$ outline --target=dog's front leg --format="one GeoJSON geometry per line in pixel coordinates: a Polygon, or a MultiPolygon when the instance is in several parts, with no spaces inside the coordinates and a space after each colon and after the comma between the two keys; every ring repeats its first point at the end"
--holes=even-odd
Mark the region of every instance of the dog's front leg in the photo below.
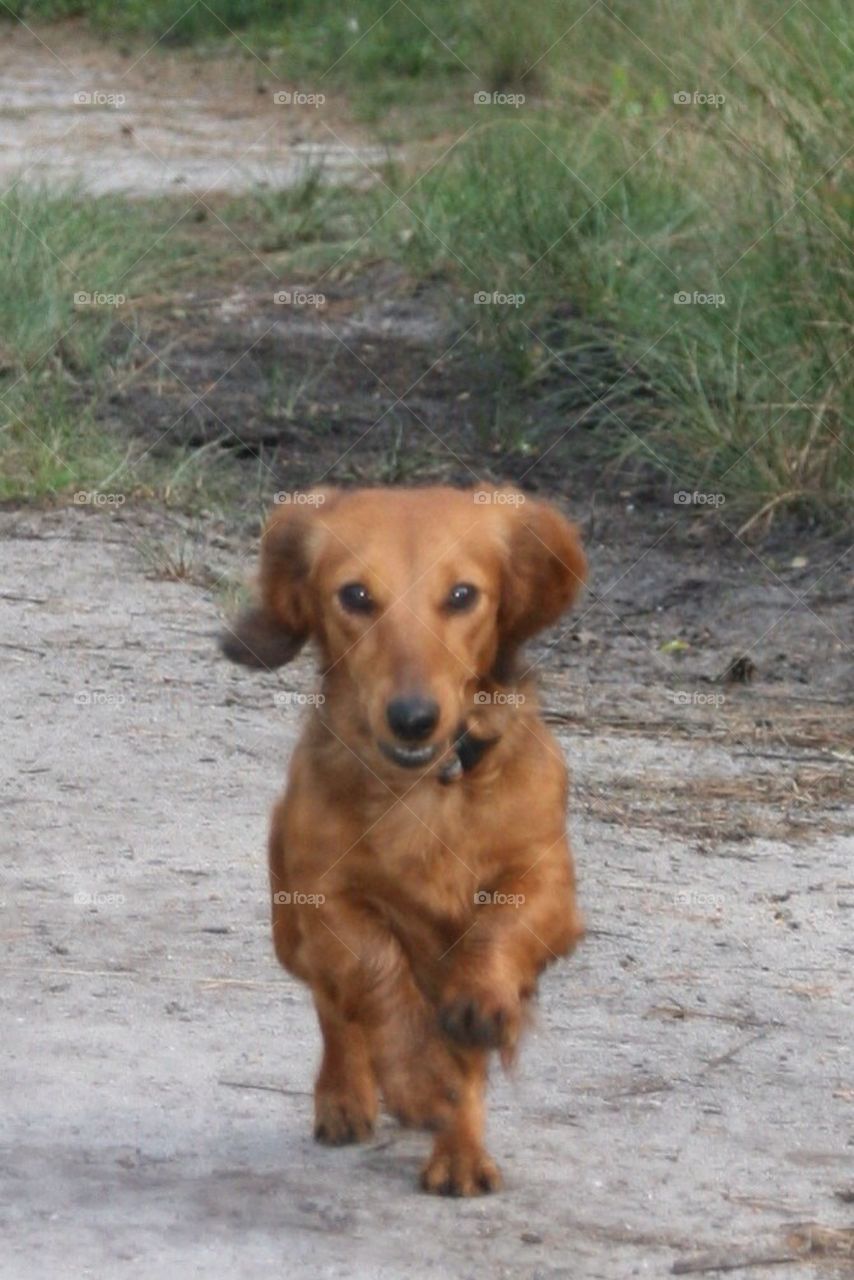
{"type": "Polygon", "coordinates": [[[371,1061],[367,1035],[359,1021],[346,1015],[337,1003],[320,990],[314,989],[314,997],[323,1039],[323,1055],[320,1069],[315,1085],[315,1139],[330,1146],[366,1141],[372,1136],[378,1112],[378,1089],[371,1061]]]}
{"type": "Polygon", "coordinates": [[[474,893],[473,924],[447,955],[448,966],[439,1001],[439,1022],[447,1037],[459,1044],[498,1049],[511,1056],[521,1029],[526,1001],[534,993],[539,974],[551,962],[571,951],[584,934],[583,922],[576,905],[572,864],[567,846],[561,841],[539,865],[533,856],[531,869],[505,877],[474,893]]]}
{"type": "Polygon", "coordinates": [[[457,1196],[473,1196],[497,1190],[502,1185],[499,1169],[483,1147],[484,1113],[484,1096],[487,1072],[487,1051],[480,1049],[462,1047],[453,1049],[454,1069],[452,1073],[454,1104],[439,1126],[432,1153],[422,1172],[421,1183],[423,1189],[434,1194],[457,1196]]]}
{"type": "Polygon", "coordinates": [[[323,1056],[315,1087],[315,1139],[331,1146],[364,1141],[372,1136],[378,1112],[378,1085],[372,1054],[372,1039],[384,1013],[388,988],[401,961],[399,950],[391,937],[371,917],[343,901],[327,899],[301,920],[300,971],[311,985],[323,1038],[323,1056]]]}

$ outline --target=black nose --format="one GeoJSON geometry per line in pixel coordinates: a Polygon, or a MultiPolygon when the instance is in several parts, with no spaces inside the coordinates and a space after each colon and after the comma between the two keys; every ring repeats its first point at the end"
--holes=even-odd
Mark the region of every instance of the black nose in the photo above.
{"type": "Polygon", "coordinates": [[[387,716],[388,722],[395,736],[405,741],[418,741],[428,737],[435,728],[439,717],[439,707],[433,700],[417,696],[402,696],[394,699],[387,705],[387,716]]]}

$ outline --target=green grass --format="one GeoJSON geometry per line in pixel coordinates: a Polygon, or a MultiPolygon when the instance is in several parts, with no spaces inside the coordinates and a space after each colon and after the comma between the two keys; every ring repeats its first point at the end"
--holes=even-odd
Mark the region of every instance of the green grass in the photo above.
{"type": "Polygon", "coordinates": [[[172,41],[187,41],[210,35],[218,36],[226,24],[233,28],[245,28],[248,24],[274,26],[281,21],[283,5],[275,0],[210,0],[209,4],[193,5],[191,0],[125,0],[120,6],[105,0],[5,0],[4,6],[16,16],[26,21],[48,21],[71,17],[86,17],[96,29],[160,36],[169,31],[172,41]]]}
{"type": "Polygon", "coordinates": [[[118,198],[92,199],[75,190],[60,194],[18,187],[0,197],[0,335],[0,498],[45,498],[74,492],[151,495],[186,503],[204,500],[206,492],[228,482],[224,470],[208,452],[172,451],[168,457],[147,455],[143,443],[117,437],[100,426],[98,412],[110,391],[127,378],[145,328],[145,292],[168,280],[174,288],[182,269],[199,271],[193,236],[175,221],[179,211],[169,204],[130,204],[118,198]]]}
{"type": "Polygon", "coordinates": [[[577,47],[553,68],[549,89],[520,110],[486,106],[489,117],[407,198],[415,214],[406,254],[418,274],[443,272],[456,283],[462,320],[476,320],[481,341],[500,349],[513,376],[555,403],[579,404],[578,378],[610,407],[595,406],[603,452],[633,453],[667,475],[674,488],[722,491],[737,514],[772,513],[780,506],[842,512],[852,484],[852,347],[854,324],[851,216],[854,206],[851,163],[842,161],[852,122],[854,15],[846,5],[827,0],[812,13],[799,6],[763,36],[782,8],[755,2],[698,23],[695,10],[664,2],[646,15],[632,9],[635,37],[618,39],[618,24],[602,10],[585,22],[577,47]],[[475,291],[526,296],[519,307],[472,305],[475,291]],[[673,92],[723,93],[723,105],[676,105],[673,92]],[[722,305],[674,303],[681,291],[724,297],[722,305]],[[610,364],[620,378],[596,376],[610,364]],[[651,387],[654,401],[634,393],[651,387]],[[666,69],[652,51],[665,50],[666,69]]]}
{"type": "MultiPolygon", "coordinates": [[[[786,493],[787,501],[843,499],[851,482],[851,377],[850,348],[854,323],[850,262],[842,245],[851,237],[833,197],[798,205],[764,172],[761,162],[736,159],[725,145],[715,154],[714,179],[699,188],[687,181],[694,139],[676,140],[643,173],[613,179],[628,163],[607,130],[592,130],[582,151],[570,149],[559,129],[543,121],[532,135],[515,124],[498,124],[461,149],[447,169],[427,179],[412,206],[417,214],[407,252],[417,273],[444,271],[458,283],[461,319],[477,322],[482,340],[501,349],[515,378],[560,401],[562,383],[578,402],[577,378],[584,379],[589,401],[608,392],[596,377],[604,340],[612,350],[611,367],[624,370],[620,412],[597,411],[610,448],[629,449],[672,474],[675,489],[722,485],[729,495],[755,507],[786,493]],[[473,304],[478,291],[525,298],[520,306],[473,304]],[[723,305],[675,303],[681,293],[723,297],[723,305]],[[654,389],[657,405],[631,395],[639,379],[654,389]],[[614,183],[604,203],[594,199],[614,183]]],[[[703,151],[707,160],[716,145],[707,138],[703,151]]]]}
{"type": "MultiPolygon", "coordinates": [[[[262,251],[356,270],[361,257],[397,256],[418,276],[443,279],[475,341],[501,354],[508,388],[522,388],[567,420],[584,408],[603,458],[633,456],[660,471],[672,488],[722,492],[739,521],[791,508],[832,519],[842,511],[852,483],[853,169],[845,150],[854,124],[854,13],[844,0],[814,0],[788,8],[784,0],[736,0],[725,6],[615,0],[589,7],[585,0],[470,0],[454,7],[431,0],[387,9],[385,0],[275,4],[257,0],[212,0],[183,18],[184,0],[72,3],[29,0],[27,19],[84,12],[98,32],[155,39],[177,18],[168,41],[217,42],[230,26],[284,77],[297,77],[303,89],[339,85],[355,114],[376,119],[385,137],[442,132],[440,152],[455,138],[462,139],[395,208],[385,188],[356,197],[311,180],[294,192],[241,201],[233,212],[262,251]],[[524,105],[474,105],[474,93],[524,93],[524,105]],[[525,295],[519,307],[474,304],[477,291],[525,295]],[[682,92],[723,95],[718,105],[673,102],[682,92]],[[722,305],[674,302],[680,292],[724,296],[722,305]],[[347,247],[377,223],[350,255],[347,247]]],[[[19,375],[71,318],[73,276],[31,245],[0,207],[0,231],[17,250],[0,270],[5,365],[19,375]],[[15,304],[22,279],[29,306],[15,304]]],[[[30,214],[63,224],[64,254],[92,290],[115,278],[117,259],[133,258],[133,220],[122,224],[121,205],[100,201],[80,215],[50,200],[30,214]]],[[[101,312],[85,317],[26,381],[66,391],[77,367],[93,368],[115,321],[101,312]]],[[[388,171],[382,179],[402,194],[418,175],[388,171]]]]}
{"type": "Polygon", "coordinates": [[[359,85],[360,93],[374,104],[394,105],[412,83],[446,84],[468,74],[470,66],[500,87],[517,77],[560,30],[564,6],[556,0],[539,0],[533,11],[520,0],[472,0],[460,5],[449,5],[440,0],[419,0],[412,4],[382,0],[355,0],[347,5],[332,0],[183,0],[36,0],[3,0],[0,10],[29,22],[83,16],[95,32],[111,37],[136,37],[169,45],[235,43],[234,36],[283,73],[303,79],[323,77],[327,84],[359,85]]]}
{"type": "MultiPolygon", "coordinates": [[[[75,296],[119,295],[126,289],[125,276],[136,255],[122,204],[116,201],[86,202],[76,192],[57,198],[19,188],[7,193],[0,204],[0,233],[5,251],[0,260],[0,332],[3,336],[0,417],[0,497],[14,496],[23,490],[35,496],[63,489],[92,474],[92,462],[102,447],[85,408],[75,422],[75,388],[81,380],[97,376],[105,342],[116,325],[120,305],[76,304],[75,296]]],[[[111,446],[103,460],[105,478],[119,463],[118,446],[111,446]]]]}

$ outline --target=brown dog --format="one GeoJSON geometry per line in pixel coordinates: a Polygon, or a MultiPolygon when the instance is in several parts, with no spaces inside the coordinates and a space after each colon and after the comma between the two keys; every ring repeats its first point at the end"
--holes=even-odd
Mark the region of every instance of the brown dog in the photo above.
{"type": "Polygon", "coordinates": [[[275,511],[263,536],[259,602],[222,641],[226,656],[250,666],[272,669],[289,660],[310,636],[317,642],[323,673],[322,691],[292,760],[287,794],[274,810],[269,846],[274,944],[280,963],[311,986],[325,1044],[315,1095],[315,1137],[333,1145],[370,1137],[380,1098],[402,1122],[438,1131],[421,1179],[426,1190],[468,1196],[499,1187],[500,1173],[483,1148],[483,1098],[490,1050],[510,1061],[540,972],[583,937],[565,828],[567,774],[559,747],[539,716],[530,682],[516,677],[516,652],[527,638],[557,620],[577,595],[587,568],[576,531],[554,508],[510,489],[319,490],[275,511]]]}

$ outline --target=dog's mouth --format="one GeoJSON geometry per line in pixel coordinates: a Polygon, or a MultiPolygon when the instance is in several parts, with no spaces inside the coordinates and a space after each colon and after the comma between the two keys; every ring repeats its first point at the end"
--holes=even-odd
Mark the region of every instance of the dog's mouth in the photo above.
{"type": "Polygon", "coordinates": [[[413,768],[424,767],[433,761],[439,752],[439,746],[435,744],[416,746],[406,746],[379,740],[379,747],[383,754],[394,763],[404,768],[413,768]]]}

